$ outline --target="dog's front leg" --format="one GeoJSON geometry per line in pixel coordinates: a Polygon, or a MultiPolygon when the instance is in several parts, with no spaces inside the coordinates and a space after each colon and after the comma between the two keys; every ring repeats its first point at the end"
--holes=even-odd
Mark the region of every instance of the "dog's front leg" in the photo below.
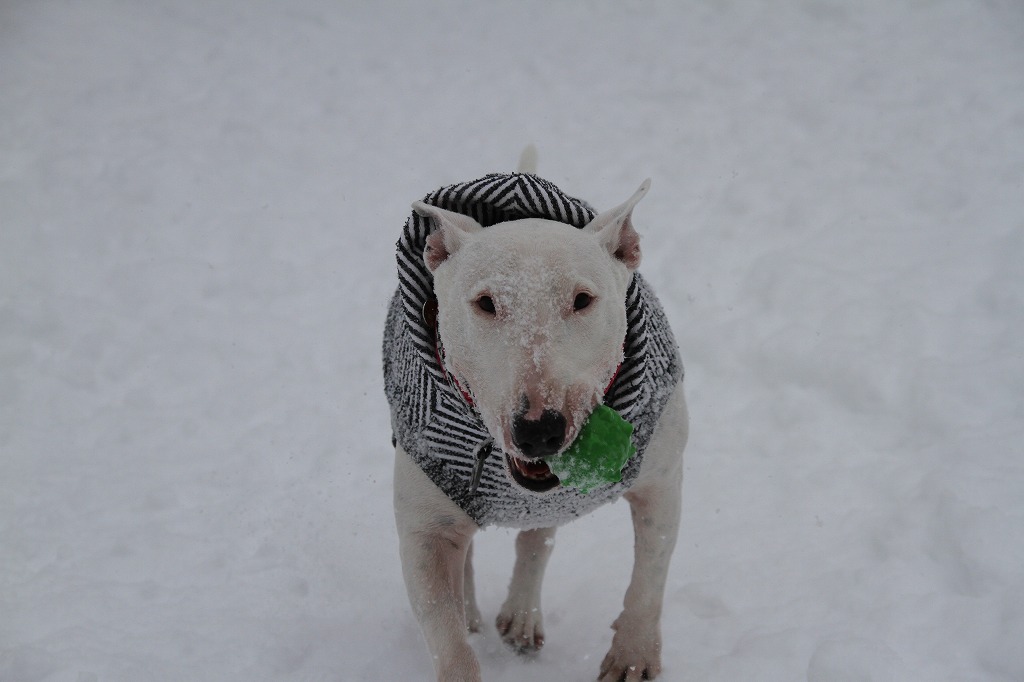
{"type": "Polygon", "coordinates": [[[543,622],[541,608],[541,589],[544,572],[553,547],[555,527],[521,531],[516,538],[516,560],[507,597],[496,620],[496,626],[504,641],[521,653],[537,652],[544,644],[543,622]]]}
{"type": "Polygon", "coordinates": [[[655,678],[661,671],[661,643],[660,623],[662,604],[670,557],[674,548],[679,518],[679,495],[673,496],[666,491],[655,492],[649,489],[626,494],[630,503],[635,533],[635,560],[631,581],[625,596],[623,610],[612,626],[615,631],[611,648],[601,665],[601,682],[630,682],[655,678]]]}
{"type": "Polygon", "coordinates": [[[471,540],[477,526],[467,515],[434,485],[404,451],[399,446],[396,451],[394,500],[403,574],[411,605],[422,630],[433,659],[438,682],[481,682],[480,666],[467,640],[467,623],[464,598],[464,572],[471,540]]]}
{"type": "Polygon", "coordinates": [[[661,639],[660,624],[665,586],[670,561],[676,542],[681,510],[682,456],[688,433],[686,406],[680,387],[668,404],[646,454],[643,469],[637,483],[625,496],[630,505],[635,535],[633,574],[624,599],[624,609],[612,626],[615,631],[611,647],[601,666],[599,682],[637,682],[644,679],[654,679],[661,671],[661,639]]]}
{"type": "Polygon", "coordinates": [[[464,567],[464,607],[467,623],[467,630],[472,633],[476,633],[480,632],[482,625],[482,617],[476,600],[474,571],[472,562],[473,548],[473,543],[471,542],[467,551],[464,567]]]}

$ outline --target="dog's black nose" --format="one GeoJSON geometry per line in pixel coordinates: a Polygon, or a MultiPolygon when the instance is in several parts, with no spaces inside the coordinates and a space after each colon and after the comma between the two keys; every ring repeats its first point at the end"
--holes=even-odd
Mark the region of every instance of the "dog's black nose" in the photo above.
{"type": "Polygon", "coordinates": [[[545,410],[537,420],[527,420],[522,415],[518,415],[513,419],[512,430],[513,442],[526,457],[541,457],[554,454],[560,449],[565,440],[567,426],[565,417],[559,412],[552,410],[545,410]]]}

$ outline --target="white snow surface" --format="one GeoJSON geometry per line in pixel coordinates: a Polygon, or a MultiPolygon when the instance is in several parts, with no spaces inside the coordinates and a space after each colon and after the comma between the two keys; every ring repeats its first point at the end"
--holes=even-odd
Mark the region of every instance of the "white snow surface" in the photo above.
{"type": "MultiPolygon", "coordinates": [[[[413,200],[442,185],[512,168],[524,144],[537,143],[541,175],[603,209],[622,201],[649,175],[654,186],[634,215],[646,252],[641,270],[659,293],[681,345],[692,421],[680,537],[665,596],[664,681],[1024,680],[1024,33],[1024,7],[1011,0],[732,2],[412,2],[16,0],[0,5],[0,680],[7,682],[330,680],[428,680],[431,664],[402,585],[392,511],[389,419],[380,376],[380,335],[395,276],[394,245],[413,200]]],[[[632,567],[632,529],[623,501],[560,530],[544,593],[547,646],[531,661],[505,650],[492,626],[472,639],[488,681],[594,679],[632,567]]],[[[491,530],[478,536],[476,556],[480,607],[493,620],[511,573],[512,531],[491,530]]]]}

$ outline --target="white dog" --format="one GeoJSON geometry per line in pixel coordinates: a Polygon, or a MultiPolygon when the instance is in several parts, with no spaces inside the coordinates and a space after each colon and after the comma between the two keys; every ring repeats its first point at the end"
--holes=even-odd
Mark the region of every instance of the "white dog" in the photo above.
{"type": "Polygon", "coordinates": [[[398,244],[399,288],[392,302],[384,341],[385,379],[396,443],[394,494],[402,567],[410,600],[432,655],[438,681],[480,681],[480,667],[466,636],[482,627],[473,587],[472,538],[478,528],[494,524],[520,528],[510,589],[496,622],[504,641],[523,652],[538,650],[544,643],[540,585],[557,526],[622,495],[629,501],[635,533],[634,568],[609,651],[600,668],[600,681],[654,679],[661,670],[660,620],[666,576],[679,522],[683,451],[689,428],[677,348],[658,302],[636,269],[640,261],[639,237],[632,224],[632,209],[648,190],[648,181],[622,205],[594,216],[592,208],[532,174],[532,153],[524,153],[519,173],[495,175],[440,189],[418,202],[398,244]],[[563,486],[547,465],[573,442],[591,411],[603,401],[633,424],[637,453],[626,463],[620,482],[602,485],[585,493],[563,486]]]}

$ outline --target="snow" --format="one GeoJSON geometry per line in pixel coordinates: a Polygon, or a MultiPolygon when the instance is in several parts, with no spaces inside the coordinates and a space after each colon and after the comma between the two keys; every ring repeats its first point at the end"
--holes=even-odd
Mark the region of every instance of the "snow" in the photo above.
{"type": "MultiPolygon", "coordinates": [[[[389,427],[379,368],[379,335],[395,281],[393,248],[412,201],[441,185],[512,168],[524,144],[537,143],[541,175],[601,208],[613,205],[650,175],[653,187],[634,215],[646,251],[641,270],[659,293],[681,343],[692,422],[682,528],[664,603],[664,680],[1024,680],[1024,353],[1024,10],[1015,2],[727,2],[518,3],[146,2],[46,0],[0,7],[0,680],[62,682],[153,680],[428,680],[430,663],[402,587],[391,507],[389,427]]],[[[532,662],[504,650],[492,626],[473,640],[487,680],[592,679],[607,648],[631,567],[631,528],[625,503],[616,503],[560,531],[545,583],[546,649],[532,662]]],[[[487,621],[495,616],[511,571],[511,532],[481,534],[476,549],[478,595],[487,621]]]]}

